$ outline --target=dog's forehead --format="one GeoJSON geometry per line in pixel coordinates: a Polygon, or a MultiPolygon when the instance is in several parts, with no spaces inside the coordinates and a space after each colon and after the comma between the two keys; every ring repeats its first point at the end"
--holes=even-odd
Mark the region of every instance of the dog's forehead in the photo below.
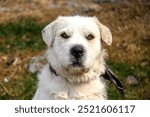
{"type": "Polygon", "coordinates": [[[92,30],[93,28],[94,30],[99,28],[98,27],[96,23],[93,19],[93,17],[84,17],[78,16],[75,16],[71,17],[58,17],[57,21],[56,19],[57,23],[57,26],[64,28],[68,27],[79,28],[77,29],[81,28],[85,28],[90,29],[92,30]]]}

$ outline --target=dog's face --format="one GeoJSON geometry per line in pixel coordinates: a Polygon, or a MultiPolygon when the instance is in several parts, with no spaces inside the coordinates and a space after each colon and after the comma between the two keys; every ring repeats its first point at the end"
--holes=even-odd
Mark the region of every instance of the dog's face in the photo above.
{"type": "Polygon", "coordinates": [[[111,46],[112,38],[111,34],[108,28],[103,25],[94,17],[85,17],[75,16],[73,17],[59,17],[53,22],[44,28],[42,32],[43,38],[46,43],[47,44],[52,55],[47,55],[52,57],[48,57],[50,60],[51,58],[50,62],[54,62],[56,64],[53,66],[58,66],[65,70],[70,74],[81,74],[87,72],[92,67],[99,57],[101,53],[101,39],[107,43],[107,44],[111,46]]]}

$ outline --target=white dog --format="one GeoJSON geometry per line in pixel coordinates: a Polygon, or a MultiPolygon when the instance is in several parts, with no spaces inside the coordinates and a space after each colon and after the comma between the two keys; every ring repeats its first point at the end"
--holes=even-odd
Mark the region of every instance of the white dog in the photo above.
{"type": "Polygon", "coordinates": [[[49,63],[42,68],[38,77],[39,79],[38,88],[35,95],[33,99],[38,99],[42,100],[47,99],[107,99],[106,87],[102,77],[100,77],[105,71],[105,65],[104,58],[106,54],[105,50],[101,47],[101,39],[109,45],[111,45],[112,41],[112,36],[110,31],[107,27],[100,23],[96,17],[71,16],[60,16],[54,21],[45,27],[42,32],[43,39],[48,46],[48,50],[46,53],[47,58],[49,63]]]}

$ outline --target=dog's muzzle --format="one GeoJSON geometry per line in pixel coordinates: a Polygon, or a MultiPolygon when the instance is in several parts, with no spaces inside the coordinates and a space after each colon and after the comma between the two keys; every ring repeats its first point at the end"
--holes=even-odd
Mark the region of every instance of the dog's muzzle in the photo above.
{"type": "Polygon", "coordinates": [[[73,46],[70,50],[70,54],[72,59],[71,60],[72,64],[70,64],[74,67],[82,67],[83,65],[83,57],[85,53],[84,47],[81,45],[77,45],[73,46]]]}

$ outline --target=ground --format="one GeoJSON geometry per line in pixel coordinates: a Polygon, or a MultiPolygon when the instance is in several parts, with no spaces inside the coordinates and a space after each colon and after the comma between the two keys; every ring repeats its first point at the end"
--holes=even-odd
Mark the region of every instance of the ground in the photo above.
{"type": "Polygon", "coordinates": [[[28,68],[29,60],[34,56],[41,55],[45,52],[46,46],[42,40],[41,31],[45,25],[54,20],[57,16],[62,15],[78,15],[93,16],[97,16],[100,21],[111,29],[113,36],[113,44],[109,47],[104,44],[102,45],[107,49],[109,56],[107,60],[107,63],[111,68],[123,84],[125,92],[125,98],[122,98],[115,87],[110,83],[108,81],[108,93],[109,99],[150,99],[150,91],[149,93],[150,85],[150,34],[150,2],[147,0],[133,0],[132,2],[129,0],[117,0],[121,2],[110,2],[109,0],[105,0],[108,2],[101,3],[95,2],[97,0],[83,0],[82,2],[78,0],[72,1],[74,0],[41,0],[43,1],[35,0],[2,0],[0,3],[0,66],[0,99],[32,99],[35,92],[37,79],[36,76],[37,73],[29,73],[28,68]],[[126,80],[127,76],[131,76],[129,75],[135,76],[140,84],[136,85],[130,85],[126,80]]]}

